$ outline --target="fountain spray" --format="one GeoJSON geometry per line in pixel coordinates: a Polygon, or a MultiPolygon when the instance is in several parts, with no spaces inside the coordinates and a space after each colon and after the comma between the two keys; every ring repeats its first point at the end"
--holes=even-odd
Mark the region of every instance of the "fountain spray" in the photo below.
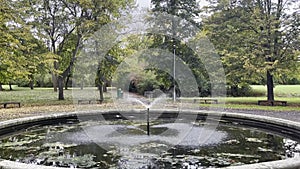
{"type": "Polygon", "coordinates": [[[145,103],[137,98],[126,98],[126,101],[134,102],[139,103],[144,107],[146,108],[147,128],[147,135],[150,136],[150,116],[149,118],[150,114],[150,108],[154,105],[158,103],[162,100],[166,98],[166,96],[167,95],[163,94],[161,95],[152,102],[146,103],[145,103]]]}

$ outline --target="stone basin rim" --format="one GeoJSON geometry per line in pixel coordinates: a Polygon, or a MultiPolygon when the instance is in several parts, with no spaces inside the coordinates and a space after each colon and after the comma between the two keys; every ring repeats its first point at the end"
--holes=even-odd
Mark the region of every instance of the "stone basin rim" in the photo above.
{"type": "MultiPolygon", "coordinates": [[[[27,123],[31,123],[43,121],[48,120],[54,120],[60,118],[66,118],[84,116],[91,115],[95,115],[101,113],[119,112],[122,114],[130,113],[129,114],[139,113],[145,111],[144,109],[134,110],[129,110],[123,111],[110,109],[108,110],[85,111],[75,112],[66,112],[46,115],[42,115],[30,117],[27,117],[10,120],[0,122],[0,131],[4,129],[20,125],[27,123]]],[[[257,115],[238,113],[224,112],[220,112],[209,110],[181,110],[180,113],[193,114],[207,115],[211,116],[246,119],[254,121],[261,122],[268,124],[284,126],[300,131],[300,123],[298,122],[272,117],[257,115]]],[[[283,160],[281,160],[266,162],[236,166],[225,167],[225,169],[278,169],[300,169],[300,157],[296,157],[294,158],[290,158],[283,160]]],[[[3,169],[56,169],[66,169],[68,168],[58,167],[44,166],[40,165],[28,164],[6,160],[4,159],[0,159],[0,168],[3,169]]],[[[171,113],[178,112],[178,110],[164,109],[162,111],[171,113]]],[[[161,111],[160,109],[150,110],[153,111],[161,111]]]]}

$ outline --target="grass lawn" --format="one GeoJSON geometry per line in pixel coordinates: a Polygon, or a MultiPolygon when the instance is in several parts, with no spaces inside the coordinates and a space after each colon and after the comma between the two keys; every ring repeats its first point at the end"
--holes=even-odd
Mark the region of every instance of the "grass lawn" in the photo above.
{"type": "MultiPolygon", "coordinates": [[[[228,97],[225,99],[226,103],[230,103],[243,104],[257,104],[258,100],[265,100],[268,98],[264,97],[228,97]]],[[[299,105],[300,107],[300,97],[275,97],[275,100],[278,100],[287,101],[289,105],[293,105],[295,106],[299,105]]]]}
{"type": "MultiPolygon", "coordinates": [[[[279,112],[295,111],[300,112],[300,106],[292,105],[288,104],[288,106],[260,106],[255,103],[251,104],[242,104],[233,102],[229,103],[227,101],[223,108],[231,109],[244,110],[253,110],[270,111],[281,111],[279,112]]],[[[217,107],[224,106],[219,104],[215,105],[205,104],[200,104],[201,107],[207,107],[211,106],[213,107],[217,107]]]]}
{"type": "Polygon", "coordinates": [[[20,101],[23,105],[27,106],[38,105],[47,105],[68,104],[72,103],[71,94],[72,96],[72,91],[70,90],[65,90],[64,92],[65,96],[65,100],[62,101],[58,101],[58,93],[54,92],[53,89],[49,88],[37,88],[33,90],[28,89],[30,88],[26,88],[18,87],[14,86],[12,91],[7,90],[0,92],[0,102],[13,101],[20,101]]]}
{"type": "Polygon", "coordinates": [[[258,106],[257,103],[258,100],[266,100],[267,90],[267,86],[261,85],[251,85],[251,86],[254,91],[254,92],[261,93],[265,93],[265,96],[255,97],[228,97],[225,99],[227,108],[240,109],[249,109],[258,110],[279,111],[300,111],[300,85],[276,85],[274,89],[275,96],[275,100],[279,100],[286,101],[288,102],[288,106],[273,106],[275,107],[269,106],[258,106]]]}
{"type": "MultiPolygon", "coordinates": [[[[28,88],[13,86],[13,91],[8,91],[8,86],[4,86],[5,91],[0,92],[0,102],[13,101],[19,101],[22,103],[22,107],[42,106],[65,105],[71,105],[74,103],[73,96],[76,96],[76,98],[83,96],[84,98],[99,99],[99,94],[95,87],[88,90],[84,90],[82,93],[80,89],[71,90],[71,88],[68,90],[64,90],[65,100],[61,101],[58,100],[58,93],[54,92],[52,88],[35,88],[33,91],[28,88]]],[[[268,106],[258,106],[257,103],[258,100],[266,100],[266,97],[228,97],[224,99],[226,108],[238,109],[259,110],[282,111],[300,111],[300,85],[277,85],[275,89],[276,100],[284,100],[288,102],[288,106],[276,106],[272,107],[268,106]]],[[[253,85],[252,87],[254,91],[266,92],[266,86],[253,85]]],[[[105,98],[106,102],[110,102],[110,94],[105,94],[105,98]]],[[[201,106],[209,106],[209,104],[205,105],[205,104],[201,106]]]]}
{"type": "MultiPolygon", "coordinates": [[[[275,85],[274,92],[275,92],[275,96],[280,97],[300,97],[300,85],[275,85]]],[[[267,86],[261,85],[251,85],[251,88],[255,91],[261,92],[266,94],[267,92],[267,86]]]]}
{"type": "MultiPolygon", "coordinates": [[[[68,90],[64,90],[64,94],[65,100],[59,101],[58,98],[58,92],[54,92],[52,88],[36,88],[33,90],[28,89],[30,88],[25,88],[21,87],[13,86],[13,91],[8,91],[8,86],[4,86],[5,91],[1,91],[0,94],[0,102],[17,101],[21,102],[23,107],[24,106],[34,106],[55,105],[64,105],[73,104],[74,101],[73,98],[74,95],[76,99],[78,95],[85,97],[83,98],[98,99],[99,97],[99,92],[95,89],[97,88],[92,88],[89,90],[85,90],[81,92],[81,90],[79,89],[72,90],[71,88],[68,90]]],[[[106,95],[105,96],[106,100],[108,99],[106,95]]]]}

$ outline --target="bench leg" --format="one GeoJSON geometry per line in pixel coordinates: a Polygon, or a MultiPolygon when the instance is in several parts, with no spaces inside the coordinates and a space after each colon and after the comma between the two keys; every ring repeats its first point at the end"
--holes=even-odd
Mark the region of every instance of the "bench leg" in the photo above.
{"type": "Polygon", "coordinates": [[[8,107],[7,106],[7,104],[4,104],[4,108],[8,107]]]}

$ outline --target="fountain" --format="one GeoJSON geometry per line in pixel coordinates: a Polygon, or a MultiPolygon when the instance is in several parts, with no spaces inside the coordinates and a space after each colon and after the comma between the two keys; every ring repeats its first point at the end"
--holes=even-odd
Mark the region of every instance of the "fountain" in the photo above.
{"type": "MultiPolygon", "coordinates": [[[[129,95],[125,98],[127,99],[122,99],[123,104],[125,100],[125,104],[132,103],[137,103],[143,106],[146,110],[146,114],[147,130],[147,135],[150,136],[150,108],[158,103],[165,102],[162,100],[166,100],[167,98],[165,94],[162,94],[156,98],[151,102],[152,97],[148,97],[148,100],[144,102],[143,102],[140,97],[140,99],[133,97],[129,95]]],[[[120,104],[119,102],[118,104],[120,104]]]]}
{"type": "MultiPolygon", "coordinates": [[[[99,91],[95,90],[95,79],[99,79],[99,65],[116,43],[130,36],[111,28],[118,28],[120,23],[131,24],[126,17],[103,27],[88,39],[76,60],[76,69],[73,75],[74,81],[78,84],[82,84],[83,90],[79,90],[75,83],[73,83],[73,97],[77,112],[71,112],[18,119],[0,122],[0,169],[15,169],[34,168],[45,169],[70,168],[179,168],[219,168],[224,167],[234,169],[269,168],[296,169],[300,168],[300,124],[295,122],[262,116],[239,114],[225,112],[212,108],[208,110],[195,110],[199,105],[187,103],[182,106],[176,106],[177,102],[173,102],[167,105],[163,105],[168,99],[162,96],[151,102],[143,102],[142,99],[125,96],[129,92],[124,92],[123,99],[112,96],[112,101],[115,105],[115,109],[104,109],[97,105],[78,105],[78,100],[88,100],[95,101],[99,99],[99,91]]],[[[155,69],[174,76],[175,84],[185,98],[198,97],[198,84],[192,71],[183,60],[176,56],[176,52],[172,53],[165,49],[150,48],[138,52],[133,56],[126,57],[118,67],[113,79],[118,79],[111,85],[119,88],[126,89],[137,72],[155,69]],[[176,70],[172,69],[176,64],[176,70]],[[131,66],[139,66],[135,68],[131,66]]],[[[144,34],[163,35],[182,42],[199,56],[208,73],[212,97],[226,97],[225,76],[222,64],[212,45],[207,38],[194,39],[195,35],[202,31],[192,25],[180,24],[176,26],[176,34],[170,35],[168,30],[161,28],[143,30],[139,32],[129,31],[136,35],[144,34]],[[181,36],[180,31],[186,32],[187,25],[191,37],[181,36]]],[[[158,21],[167,23],[189,23],[180,18],[163,14],[157,14],[158,21]]],[[[150,77],[145,73],[143,77],[150,77]]]]}
{"type": "Polygon", "coordinates": [[[166,110],[155,120],[148,118],[150,113],[156,113],[156,109],[151,111],[148,103],[147,108],[147,126],[142,123],[143,119],[140,115],[146,110],[124,111],[109,110],[58,114],[12,120],[0,123],[1,142],[0,147],[0,168],[53,168],[57,167],[106,168],[112,167],[119,168],[141,168],[147,166],[151,168],[168,168],[173,167],[177,168],[200,167],[204,168],[208,167],[251,168],[262,168],[267,167],[272,168],[300,168],[300,147],[299,143],[300,127],[299,123],[273,118],[260,116],[229,113],[188,110],[181,112],[188,116],[197,115],[197,119],[194,123],[174,122],[177,112],[172,110],[166,110]],[[219,127],[214,131],[203,127],[207,121],[208,113],[212,121],[215,116],[222,116],[219,127]],[[204,136],[210,134],[210,138],[205,141],[199,140],[198,134],[204,136]],[[100,115],[104,116],[105,121],[94,120],[100,115]],[[185,138],[178,143],[175,138],[185,138]],[[190,128],[190,132],[185,134],[186,128],[190,128]],[[77,117],[86,117],[84,121],[77,117]],[[134,119],[128,119],[124,117],[131,117],[134,119]],[[91,135],[95,137],[87,137],[91,135]]]}

